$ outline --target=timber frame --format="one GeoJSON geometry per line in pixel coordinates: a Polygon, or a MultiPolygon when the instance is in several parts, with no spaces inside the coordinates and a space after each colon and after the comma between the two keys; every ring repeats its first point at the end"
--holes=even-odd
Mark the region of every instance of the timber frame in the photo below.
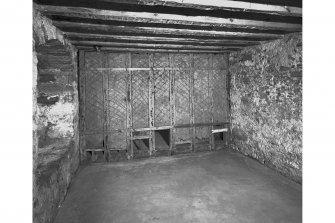
{"type": "Polygon", "coordinates": [[[53,24],[62,31],[72,44],[79,49],[92,50],[98,48],[119,51],[179,52],[192,53],[202,52],[206,53],[229,52],[239,50],[244,47],[260,44],[262,42],[281,38],[284,34],[302,31],[302,0],[171,0],[97,0],[93,1],[87,0],[34,0],[35,8],[52,20],[53,24]]]}

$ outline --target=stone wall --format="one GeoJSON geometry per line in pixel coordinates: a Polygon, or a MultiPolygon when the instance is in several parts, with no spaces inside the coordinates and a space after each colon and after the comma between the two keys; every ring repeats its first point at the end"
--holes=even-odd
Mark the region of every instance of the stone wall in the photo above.
{"type": "Polygon", "coordinates": [[[259,46],[251,47],[245,49],[240,52],[231,53],[229,59],[231,111],[232,123],[232,147],[241,152],[256,159],[262,163],[276,170],[297,182],[302,182],[302,38],[301,33],[287,35],[282,39],[271,42],[265,43],[259,46]]]}
{"type": "Polygon", "coordinates": [[[34,138],[33,151],[33,219],[34,223],[45,223],[52,222],[58,208],[65,196],[72,177],[77,169],[79,164],[79,142],[78,119],[77,61],[75,48],[64,39],[62,32],[57,29],[48,18],[41,15],[38,11],[34,10],[33,19],[33,92],[34,99],[33,118],[33,134],[34,138]]]}

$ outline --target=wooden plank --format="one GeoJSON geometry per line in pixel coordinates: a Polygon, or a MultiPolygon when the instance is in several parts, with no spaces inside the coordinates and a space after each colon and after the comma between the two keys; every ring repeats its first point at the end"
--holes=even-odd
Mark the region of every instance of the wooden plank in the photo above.
{"type": "Polygon", "coordinates": [[[73,16],[83,18],[91,18],[108,20],[127,21],[155,22],[171,23],[176,24],[187,24],[192,25],[192,23],[220,24],[220,26],[245,27],[259,27],[273,29],[281,29],[293,31],[302,31],[302,24],[294,24],[278,22],[273,22],[259,21],[243,19],[221,18],[206,16],[189,16],[173,14],[140,12],[115,11],[111,10],[105,10],[89,8],[79,7],[52,6],[50,5],[37,5],[36,8],[45,14],[73,16]]]}
{"type": "MultiPolygon", "coordinates": [[[[152,68],[86,68],[82,71],[87,70],[108,71],[150,71],[151,69],[155,71],[188,71],[193,69],[194,68],[182,67],[183,68],[175,67],[156,67],[152,68]]],[[[223,69],[218,69],[212,68],[214,69],[206,68],[197,68],[197,70],[205,71],[210,70],[215,70],[220,71],[223,69]]]]}
{"type": "Polygon", "coordinates": [[[191,37],[189,38],[185,38],[163,37],[139,36],[116,35],[112,34],[113,35],[103,34],[90,33],[68,32],[64,32],[65,36],[69,39],[74,39],[78,38],[85,39],[102,39],[107,40],[112,42],[115,41],[129,42],[142,43],[157,43],[166,44],[170,43],[185,44],[196,44],[219,45],[246,45],[259,44],[259,41],[252,41],[233,39],[235,40],[215,39],[208,38],[206,39],[196,39],[191,37]]]}
{"type": "MultiPolygon", "coordinates": [[[[302,16],[302,8],[300,7],[291,6],[287,6],[287,2],[290,5],[290,3],[286,1],[281,1],[283,5],[272,5],[270,0],[265,3],[258,3],[254,1],[253,2],[249,1],[245,1],[241,0],[242,1],[220,0],[209,0],[211,1],[205,0],[155,0],[153,1],[146,1],[147,3],[164,5],[174,6],[177,3],[179,7],[191,7],[188,5],[203,6],[206,8],[210,7],[221,8],[239,9],[245,11],[254,11],[266,13],[266,12],[282,14],[283,15],[302,16]]],[[[134,1],[127,1],[122,0],[122,2],[130,3],[134,1]]],[[[119,2],[119,0],[113,0],[113,2],[119,2]]]]}
{"type": "Polygon", "coordinates": [[[129,39],[106,38],[102,37],[105,35],[97,35],[101,37],[89,37],[91,36],[83,37],[67,37],[70,42],[73,43],[78,42],[79,46],[81,41],[85,45],[92,45],[91,42],[96,42],[95,45],[99,45],[99,42],[101,42],[103,46],[105,42],[111,45],[116,45],[117,47],[123,45],[129,46],[132,45],[137,45],[143,48],[143,46],[157,46],[162,48],[164,46],[170,46],[170,48],[183,47],[200,47],[198,48],[205,47],[229,47],[233,48],[234,47],[238,48],[243,47],[255,45],[259,44],[261,42],[253,41],[244,41],[236,40],[236,42],[232,41],[221,41],[215,40],[217,41],[197,40],[193,41],[189,40],[185,41],[156,41],[148,39],[144,40],[138,39],[138,41],[136,37],[129,37],[129,39]],[[89,42],[86,44],[85,41],[89,42]]]}
{"type": "MultiPolygon", "coordinates": [[[[175,73],[173,69],[169,71],[169,77],[170,83],[169,87],[170,107],[170,125],[173,126],[175,125],[175,95],[174,91],[175,87],[175,73]]],[[[175,149],[175,130],[173,127],[170,131],[170,154],[171,156],[171,151],[175,149]]],[[[174,68],[174,54],[169,54],[169,66],[174,68]]]]}
{"type": "Polygon", "coordinates": [[[228,132],[228,128],[223,128],[225,129],[218,129],[212,130],[212,133],[219,133],[224,132],[228,132]]]}
{"type": "Polygon", "coordinates": [[[80,46],[108,46],[122,48],[122,47],[129,48],[150,49],[181,49],[185,50],[190,49],[211,50],[227,50],[231,49],[236,50],[245,47],[245,45],[241,46],[240,45],[230,46],[221,46],[215,45],[217,46],[199,45],[191,45],[163,44],[159,44],[145,43],[147,44],[141,43],[126,43],[114,42],[94,41],[86,40],[82,41],[70,40],[70,41],[73,45],[80,46]]]}
{"type": "Polygon", "coordinates": [[[198,127],[213,126],[219,126],[227,124],[229,124],[229,122],[220,122],[216,123],[201,123],[187,124],[175,125],[174,128],[183,128],[198,127]]]}
{"type": "Polygon", "coordinates": [[[192,140],[191,146],[191,150],[194,151],[195,151],[195,128],[193,127],[195,119],[194,118],[194,61],[193,54],[190,54],[190,62],[189,64],[190,68],[191,68],[189,72],[190,78],[189,77],[190,83],[190,90],[189,99],[190,105],[189,103],[190,109],[190,113],[191,135],[191,142],[192,140]]]}
{"type": "MultiPolygon", "coordinates": [[[[283,36],[279,34],[265,33],[240,32],[220,31],[199,30],[185,29],[169,28],[149,27],[132,27],[116,25],[88,24],[90,23],[79,23],[63,21],[54,21],[53,24],[57,27],[61,29],[68,28],[81,28],[87,30],[103,30],[109,32],[110,34],[114,33],[133,34],[131,33],[142,34],[163,34],[168,35],[172,34],[177,35],[197,36],[216,37],[244,37],[267,38],[279,38],[283,36]]],[[[291,31],[301,31],[296,29],[291,31]]],[[[290,26],[293,24],[289,24],[290,26]]]]}
{"type": "Polygon", "coordinates": [[[150,139],[153,137],[149,135],[150,136],[134,136],[130,139],[132,140],[145,139],[150,139]]]}
{"type": "Polygon", "coordinates": [[[49,15],[48,17],[54,21],[67,22],[81,23],[88,24],[109,25],[114,26],[138,27],[145,27],[162,28],[194,30],[219,31],[231,32],[252,33],[257,33],[280,34],[285,34],[289,33],[289,31],[273,29],[265,29],[260,27],[256,27],[252,29],[249,28],[237,27],[222,26],[210,24],[206,25],[202,23],[197,25],[193,24],[189,25],[180,24],[160,23],[154,23],[156,22],[149,23],[137,21],[136,22],[132,21],[123,21],[105,20],[101,19],[83,18],[73,17],[58,15],[49,15]]]}
{"type": "MultiPolygon", "coordinates": [[[[153,128],[155,125],[154,126],[155,118],[154,120],[155,114],[154,116],[155,111],[154,109],[155,107],[154,102],[155,104],[154,96],[155,98],[154,79],[154,72],[152,68],[153,68],[154,61],[153,60],[153,53],[149,54],[149,65],[150,69],[149,74],[149,115],[149,128],[153,128]]],[[[151,137],[149,140],[149,150],[150,156],[156,151],[155,146],[155,136],[154,131],[150,130],[149,133],[151,137]]]]}
{"type": "MultiPolygon", "coordinates": [[[[210,54],[209,62],[210,64],[210,68],[211,68],[208,72],[208,85],[209,101],[210,109],[210,120],[213,124],[214,120],[214,109],[213,90],[214,92],[213,85],[213,54],[210,54]]],[[[214,137],[210,134],[209,133],[210,137],[209,141],[210,145],[210,150],[213,150],[214,148],[214,137]]],[[[213,126],[210,126],[209,131],[213,130],[213,126]]]]}
{"type": "MultiPolygon", "coordinates": [[[[133,121],[132,118],[132,99],[133,101],[132,92],[132,72],[130,69],[127,76],[127,145],[127,149],[131,150],[129,152],[128,159],[133,159],[133,157],[134,151],[133,153],[134,148],[133,143],[130,139],[133,137],[132,128],[133,121]]],[[[129,67],[132,67],[131,53],[128,53],[129,65],[129,67]]]]}
{"type": "MultiPolygon", "coordinates": [[[[107,47],[102,47],[101,50],[104,51],[123,52],[143,52],[150,53],[154,52],[171,53],[213,53],[223,53],[228,52],[235,51],[237,50],[219,50],[221,51],[215,50],[187,50],[167,49],[147,49],[131,48],[127,48],[107,47]]],[[[77,46],[78,49],[80,49],[88,51],[96,51],[95,48],[91,47],[89,47],[77,46]]]]}
{"type": "Polygon", "coordinates": [[[69,26],[67,27],[58,27],[64,32],[88,33],[90,34],[103,35],[125,36],[130,36],[137,37],[139,36],[151,38],[166,38],[189,39],[195,39],[203,41],[212,41],[210,40],[219,41],[241,41],[256,42],[272,40],[277,39],[282,36],[275,37],[271,37],[263,36],[259,37],[247,36],[233,36],[213,35],[209,35],[205,33],[201,35],[195,35],[192,33],[186,35],[173,33],[151,32],[129,32],[131,31],[125,33],[124,30],[116,31],[110,30],[105,28],[97,27],[83,27],[69,26]]]}
{"type": "Polygon", "coordinates": [[[79,141],[80,149],[79,147],[80,159],[81,161],[85,159],[86,158],[86,154],[83,150],[86,146],[86,137],[84,133],[85,131],[85,83],[85,78],[84,73],[82,70],[84,67],[85,55],[83,51],[79,51],[79,77],[79,112],[80,110],[79,116],[80,132],[79,130],[80,136],[80,143],[79,141]]]}
{"type": "MultiPolygon", "coordinates": [[[[288,6],[302,8],[302,0],[220,0],[214,0],[210,1],[200,0],[106,0],[96,0],[93,2],[89,0],[74,1],[72,0],[35,0],[33,1],[39,4],[56,5],[69,5],[78,7],[83,5],[94,8],[94,6],[102,8],[106,8],[106,6],[110,6],[112,5],[107,3],[118,3],[129,4],[142,5],[153,6],[160,5],[184,7],[191,7],[194,5],[201,5],[205,6],[204,9],[209,9],[213,8],[224,7],[222,2],[243,2],[250,5],[253,4],[260,4],[277,6],[288,6]],[[101,6],[95,6],[99,4],[101,6]],[[105,2],[105,4],[102,3],[105,2]]],[[[238,6],[235,7],[238,8],[238,6]]]]}
{"type": "Polygon", "coordinates": [[[182,141],[178,142],[175,142],[175,145],[188,144],[192,144],[192,141],[182,141]]]}
{"type": "Polygon", "coordinates": [[[135,131],[137,132],[144,131],[159,130],[164,130],[173,128],[173,126],[158,126],[160,127],[156,127],[140,128],[133,129],[130,131],[135,132],[135,131]]]}
{"type": "Polygon", "coordinates": [[[116,2],[112,0],[104,1],[96,0],[95,2],[82,0],[78,3],[64,0],[59,0],[56,2],[50,4],[53,5],[71,7],[91,8],[101,10],[112,9],[116,11],[136,12],[140,12],[164,14],[172,14],[194,16],[206,16],[223,18],[246,19],[264,21],[281,22],[285,21],[290,22],[302,21],[298,19],[302,16],[302,7],[294,7],[285,5],[283,6],[236,1],[218,0],[211,1],[199,0],[187,0],[167,1],[163,0],[165,4],[159,4],[159,1],[154,4],[149,5],[141,4],[134,4],[127,2],[116,2]]]}

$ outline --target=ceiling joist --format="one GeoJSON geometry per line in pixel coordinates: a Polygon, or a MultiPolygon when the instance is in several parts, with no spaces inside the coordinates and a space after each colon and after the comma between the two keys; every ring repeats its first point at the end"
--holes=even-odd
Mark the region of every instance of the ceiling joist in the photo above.
{"type": "Polygon", "coordinates": [[[63,31],[72,44],[82,49],[91,49],[97,46],[105,49],[137,51],[153,50],[153,52],[165,50],[169,52],[194,51],[209,52],[223,52],[237,50],[243,47],[259,44],[260,42],[277,39],[288,33],[302,31],[302,5],[301,0],[169,0],[98,0],[94,1],[84,0],[35,0],[34,7],[52,20],[54,25],[63,31]]]}

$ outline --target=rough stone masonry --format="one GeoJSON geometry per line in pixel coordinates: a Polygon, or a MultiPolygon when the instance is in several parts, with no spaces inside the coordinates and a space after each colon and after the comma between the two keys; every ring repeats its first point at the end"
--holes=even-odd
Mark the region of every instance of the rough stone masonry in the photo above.
{"type": "Polygon", "coordinates": [[[302,38],[301,33],[296,33],[287,35],[282,39],[267,43],[258,46],[246,48],[240,52],[235,52],[230,54],[229,65],[231,93],[232,141],[233,148],[258,160],[262,163],[277,170],[284,175],[300,183],[302,182],[302,38]]]}

